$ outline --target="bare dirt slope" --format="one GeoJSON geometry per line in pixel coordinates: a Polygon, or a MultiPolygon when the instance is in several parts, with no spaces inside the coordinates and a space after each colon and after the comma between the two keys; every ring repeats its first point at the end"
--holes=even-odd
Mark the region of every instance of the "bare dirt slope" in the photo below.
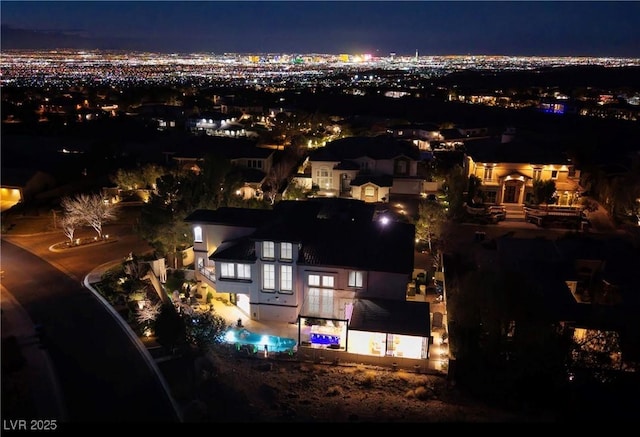
{"type": "Polygon", "coordinates": [[[276,360],[257,357],[248,358],[236,355],[233,350],[223,348],[210,352],[207,357],[196,359],[195,372],[195,396],[184,402],[185,421],[190,422],[423,422],[517,422],[537,420],[482,405],[466,398],[442,376],[419,374],[406,371],[369,367],[352,364],[326,364],[304,363],[293,360],[276,360]]]}

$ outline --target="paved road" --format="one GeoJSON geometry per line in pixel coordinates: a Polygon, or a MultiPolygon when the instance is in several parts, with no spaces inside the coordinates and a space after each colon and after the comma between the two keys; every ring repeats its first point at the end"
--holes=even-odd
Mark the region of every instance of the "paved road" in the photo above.
{"type": "MultiPolygon", "coordinates": [[[[109,235],[111,242],[97,246],[82,247],[60,251],[52,251],[51,247],[56,244],[65,241],[62,231],[39,233],[31,235],[3,235],[3,242],[7,241],[24,248],[52,264],[79,282],[97,266],[118,259],[123,259],[131,252],[141,255],[153,249],[136,235],[131,226],[126,224],[106,225],[104,233],[109,235]]],[[[95,232],[85,230],[76,233],[76,238],[93,237],[95,232]]]]}
{"type": "Polygon", "coordinates": [[[29,237],[15,237],[28,251],[6,239],[2,240],[3,295],[8,290],[33,322],[46,326],[48,341],[47,351],[61,392],[62,408],[69,423],[179,422],[178,414],[162,383],[137,345],[118,321],[80,281],[95,266],[125,255],[135,247],[144,248],[132,235],[122,234],[118,242],[97,247],[76,249],[63,253],[55,253],[48,250],[50,245],[60,241],[60,233],[29,237]]]}

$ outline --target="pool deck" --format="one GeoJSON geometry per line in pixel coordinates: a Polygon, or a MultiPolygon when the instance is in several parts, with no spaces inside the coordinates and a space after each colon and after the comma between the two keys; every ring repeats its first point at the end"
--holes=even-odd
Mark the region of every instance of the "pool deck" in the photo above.
{"type": "MultiPolygon", "coordinates": [[[[242,322],[242,327],[253,334],[267,335],[293,339],[297,346],[298,338],[298,327],[297,323],[273,322],[263,323],[259,321],[253,320],[237,306],[214,299],[212,300],[213,308],[213,312],[223,317],[231,327],[237,327],[237,322],[240,318],[242,322]]],[[[201,308],[208,309],[207,305],[203,304],[201,308]]]]}

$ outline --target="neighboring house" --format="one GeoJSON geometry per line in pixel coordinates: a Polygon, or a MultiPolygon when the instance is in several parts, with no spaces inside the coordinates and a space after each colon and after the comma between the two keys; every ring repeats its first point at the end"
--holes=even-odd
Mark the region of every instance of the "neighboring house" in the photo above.
{"type": "Polygon", "coordinates": [[[486,137],[490,135],[489,128],[485,126],[471,125],[456,125],[456,128],[460,134],[462,136],[466,138],[475,138],[486,137]]]}
{"type": "Polygon", "coordinates": [[[243,184],[237,194],[245,199],[256,198],[261,198],[263,193],[262,186],[273,165],[274,150],[257,146],[255,142],[245,139],[229,139],[222,137],[193,137],[185,144],[175,147],[173,151],[163,152],[174,160],[180,168],[193,171],[197,173],[201,171],[201,165],[206,155],[210,153],[227,159],[240,171],[243,184]]]}
{"type": "Polygon", "coordinates": [[[435,142],[432,146],[432,148],[438,150],[442,149],[447,150],[454,150],[458,148],[463,145],[465,141],[469,139],[466,135],[462,134],[459,129],[453,128],[448,128],[440,130],[440,134],[442,138],[440,142],[435,142]]]}
{"type": "Polygon", "coordinates": [[[367,202],[388,202],[391,194],[406,194],[419,196],[423,189],[424,180],[417,175],[417,166],[420,159],[420,149],[409,141],[396,139],[388,134],[374,137],[350,137],[332,141],[325,146],[312,152],[308,159],[311,170],[312,184],[318,187],[318,196],[349,197],[367,202]]]}
{"type": "Polygon", "coordinates": [[[54,178],[49,174],[40,170],[3,168],[1,174],[1,195],[0,199],[1,203],[1,212],[9,209],[19,203],[24,203],[36,199],[37,195],[55,187],[56,183],[54,178]]]}
{"type": "Polygon", "coordinates": [[[510,337],[516,336],[519,329],[529,330],[528,323],[544,321],[554,324],[558,323],[573,330],[574,336],[578,341],[588,333],[614,333],[620,339],[610,344],[601,344],[590,352],[597,354],[609,350],[615,353],[606,353],[606,359],[593,360],[609,370],[621,370],[638,369],[640,362],[640,327],[636,317],[640,304],[636,291],[638,286],[636,270],[640,260],[637,250],[622,239],[565,238],[553,240],[504,237],[497,240],[497,254],[496,269],[504,275],[519,274],[521,284],[526,293],[520,293],[520,298],[528,299],[527,306],[536,309],[535,318],[524,317],[505,322],[509,327],[510,337]]]}
{"type": "Polygon", "coordinates": [[[164,130],[175,127],[182,124],[185,118],[185,111],[181,106],[158,103],[146,103],[131,109],[129,113],[131,115],[135,115],[154,124],[158,130],[164,130]]]}
{"type": "Polygon", "coordinates": [[[186,130],[194,134],[217,135],[222,127],[237,122],[237,117],[219,112],[205,112],[187,117],[185,124],[186,130]]]}
{"type": "Polygon", "coordinates": [[[441,135],[439,126],[434,124],[401,124],[390,126],[387,130],[388,133],[397,138],[409,140],[418,147],[425,158],[429,158],[432,156],[427,153],[432,150],[431,144],[443,141],[444,137],[441,135]]]}
{"type": "Polygon", "coordinates": [[[407,286],[413,272],[415,227],[410,224],[398,222],[385,223],[373,220],[373,208],[364,202],[347,199],[312,199],[307,201],[281,201],[271,210],[228,208],[195,211],[185,219],[193,227],[196,278],[216,293],[228,293],[230,302],[234,303],[252,319],[264,322],[298,323],[298,345],[320,348],[326,347],[360,354],[427,359],[430,333],[429,303],[406,301],[407,286]]]}
{"type": "Polygon", "coordinates": [[[482,181],[482,190],[486,198],[485,202],[491,204],[525,204],[533,201],[533,180],[554,180],[556,187],[558,205],[572,205],[578,198],[582,190],[580,186],[580,172],[560,148],[533,143],[515,137],[512,131],[502,136],[465,142],[464,168],[467,176],[475,175],[482,181]]]}
{"type": "Polygon", "coordinates": [[[258,133],[253,129],[248,129],[245,125],[241,123],[239,117],[231,114],[211,112],[209,113],[203,113],[187,118],[185,125],[187,131],[194,134],[201,134],[213,136],[223,136],[235,138],[238,137],[257,137],[258,133]]]}

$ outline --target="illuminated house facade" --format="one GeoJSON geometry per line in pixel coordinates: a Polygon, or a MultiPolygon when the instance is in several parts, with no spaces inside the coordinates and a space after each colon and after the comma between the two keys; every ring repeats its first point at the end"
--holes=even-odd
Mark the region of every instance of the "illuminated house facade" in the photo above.
{"type": "Polygon", "coordinates": [[[514,138],[514,134],[508,133],[499,138],[490,138],[465,142],[464,167],[467,177],[474,175],[482,181],[481,189],[485,196],[485,203],[502,204],[527,204],[533,201],[533,183],[535,179],[555,181],[558,205],[568,206],[574,204],[582,190],[579,184],[580,172],[561,150],[556,148],[527,143],[514,138]]]}
{"type": "Polygon", "coordinates": [[[297,323],[299,327],[298,345],[334,349],[351,352],[422,359],[427,357],[430,332],[429,303],[406,300],[407,284],[413,272],[415,228],[412,224],[397,222],[385,223],[373,220],[373,209],[363,202],[346,199],[314,199],[306,201],[283,201],[276,204],[273,210],[258,210],[239,208],[220,208],[216,210],[197,210],[186,218],[194,231],[195,277],[216,293],[228,294],[229,301],[236,305],[252,319],[268,323],[297,323]]]}
{"type": "Polygon", "coordinates": [[[406,140],[400,140],[387,134],[375,137],[349,137],[330,142],[326,146],[315,151],[309,156],[308,161],[311,168],[312,185],[318,187],[318,196],[351,198],[368,202],[388,202],[390,194],[405,194],[418,196],[423,190],[423,180],[417,174],[418,163],[421,159],[419,147],[406,140]]]}

